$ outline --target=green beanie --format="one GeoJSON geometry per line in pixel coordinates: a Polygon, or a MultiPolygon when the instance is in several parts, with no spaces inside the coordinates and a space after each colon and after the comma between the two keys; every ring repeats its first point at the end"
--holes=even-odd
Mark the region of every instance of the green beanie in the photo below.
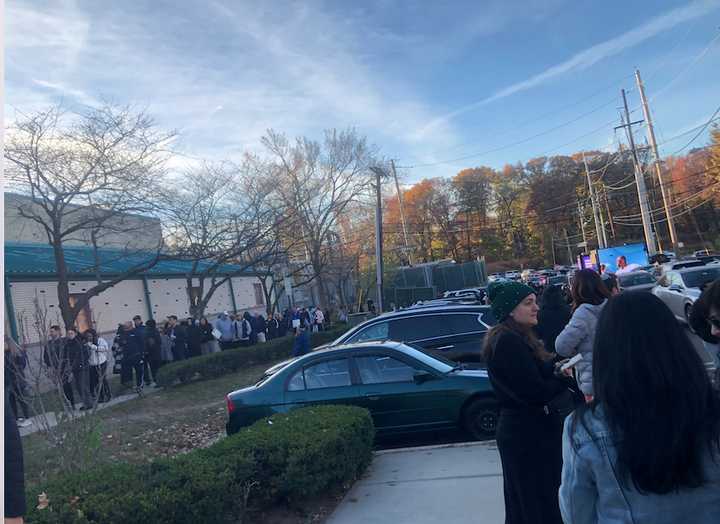
{"type": "Polygon", "coordinates": [[[535,290],[528,286],[519,282],[505,281],[503,282],[495,282],[491,284],[488,289],[488,296],[490,300],[492,311],[498,322],[504,321],[517,306],[528,296],[535,293],[535,290]]]}

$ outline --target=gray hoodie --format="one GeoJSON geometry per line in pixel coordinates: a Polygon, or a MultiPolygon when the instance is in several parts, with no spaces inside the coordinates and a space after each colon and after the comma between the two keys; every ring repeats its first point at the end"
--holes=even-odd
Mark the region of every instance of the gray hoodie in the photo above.
{"type": "Polygon", "coordinates": [[[575,310],[569,323],[558,336],[555,343],[556,350],[559,355],[566,357],[571,357],[579,353],[584,358],[576,365],[578,384],[581,390],[586,395],[593,395],[592,378],[592,354],[597,321],[601,312],[607,301],[605,299],[600,305],[582,304],[575,310]]]}

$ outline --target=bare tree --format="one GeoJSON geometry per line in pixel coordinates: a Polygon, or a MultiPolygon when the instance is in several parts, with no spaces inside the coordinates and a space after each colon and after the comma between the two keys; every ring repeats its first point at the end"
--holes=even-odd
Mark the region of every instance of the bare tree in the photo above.
{"type": "Polygon", "coordinates": [[[120,282],[152,267],[159,261],[163,238],[147,238],[140,230],[148,224],[136,215],[153,213],[153,198],[157,191],[167,155],[164,147],[174,134],[158,131],[152,119],[146,113],[112,106],[88,109],[81,113],[65,113],[59,106],[19,119],[8,129],[4,157],[8,161],[7,178],[9,187],[26,197],[18,206],[17,211],[21,217],[38,225],[52,247],[58,282],[58,301],[63,323],[69,329],[91,299],[120,282]],[[72,270],[66,257],[66,245],[79,242],[93,246],[93,264],[84,271],[96,276],[97,284],[71,299],[69,285],[72,270]],[[106,279],[101,275],[100,266],[111,261],[99,249],[108,235],[112,235],[115,241],[112,259],[127,259],[134,254],[130,266],[106,279]]]}
{"type": "Polygon", "coordinates": [[[374,149],[367,145],[365,137],[359,137],[354,130],[339,131],[335,130],[326,131],[323,143],[300,137],[292,145],[284,135],[270,130],[262,141],[271,157],[279,191],[288,213],[296,220],[296,235],[302,239],[320,290],[321,306],[330,305],[326,281],[326,270],[329,264],[333,235],[337,231],[339,219],[347,210],[352,202],[359,200],[366,192],[370,184],[369,168],[374,164],[374,149]]]}
{"type": "Polygon", "coordinates": [[[282,248],[279,237],[275,233],[285,220],[274,195],[277,187],[266,173],[255,170],[256,164],[247,162],[242,166],[226,163],[207,163],[187,171],[176,181],[175,189],[164,194],[164,215],[170,251],[176,256],[191,262],[185,275],[191,315],[201,317],[214,293],[232,277],[239,276],[272,260],[282,248]]]}

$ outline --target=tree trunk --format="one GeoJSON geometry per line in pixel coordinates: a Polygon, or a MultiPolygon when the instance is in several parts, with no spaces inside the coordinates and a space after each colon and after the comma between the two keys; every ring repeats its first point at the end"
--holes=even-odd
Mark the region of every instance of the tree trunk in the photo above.
{"type": "Polygon", "coordinates": [[[61,316],[66,330],[75,328],[75,322],[79,309],[73,308],[70,300],[70,296],[67,265],[64,256],[64,250],[59,233],[53,240],[52,244],[58,279],[58,285],[57,289],[58,303],[61,312],[61,316]]]}

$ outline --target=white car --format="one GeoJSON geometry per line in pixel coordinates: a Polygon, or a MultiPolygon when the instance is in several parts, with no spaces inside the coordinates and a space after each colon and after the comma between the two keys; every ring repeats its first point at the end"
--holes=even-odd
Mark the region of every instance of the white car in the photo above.
{"type": "Polygon", "coordinates": [[[688,323],[690,312],[693,304],[700,296],[702,287],[720,278],[720,265],[705,266],[674,270],[670,270],[666,272],[652,291],[657,296],[667,305],[678,320],[688,323]]]}

